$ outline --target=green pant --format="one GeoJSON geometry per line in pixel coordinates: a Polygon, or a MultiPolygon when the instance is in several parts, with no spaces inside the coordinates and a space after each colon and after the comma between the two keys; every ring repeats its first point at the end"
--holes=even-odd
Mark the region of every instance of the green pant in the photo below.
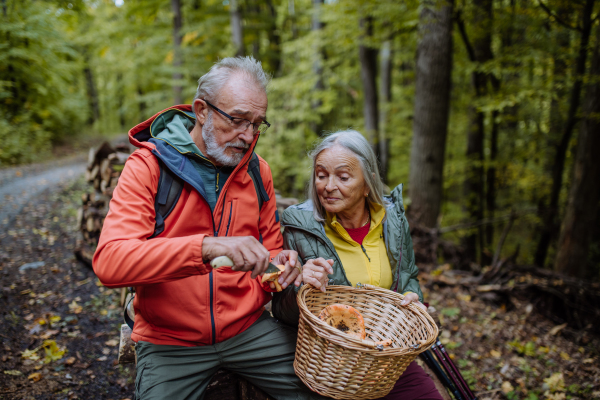
{"type": "Polygon", "coordinates": [[[136,399],[146,400],[155,399],[203,399],[205,391],[213,375],[221,368],[235,373],[263,390],[277,400],[321,399],[325,398],[308,389],[295,374],[293,366],[297,335],[296,331],[278,322],[265,312],[250,328],[235,337],[214,345],[190,347],[167,345],[156,345],[141,341],[136,344],[137,360],[136,399]]]}

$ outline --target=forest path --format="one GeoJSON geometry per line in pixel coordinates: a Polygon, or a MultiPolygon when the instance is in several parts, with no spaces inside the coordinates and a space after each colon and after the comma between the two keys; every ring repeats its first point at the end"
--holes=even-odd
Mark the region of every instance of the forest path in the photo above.
{"type": "Polygon", "coordinates": [[[17,167],[12,167],[0,170],[0,229],[5,229],[11,226],[15,218],[27,203],[33,200],[46,190],[58,188],[60,184],[75,180],[85,172],[86,164],[86,154],[79,154],[67,158],[44,163],[33,164],[17,167]]]}

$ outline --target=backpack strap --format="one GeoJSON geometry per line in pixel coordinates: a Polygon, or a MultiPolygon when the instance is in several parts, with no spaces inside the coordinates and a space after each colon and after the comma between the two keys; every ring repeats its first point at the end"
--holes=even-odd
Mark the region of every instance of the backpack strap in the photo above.
{"type": "Polygon", "coordinates": [[[183,190],[184,183],[182,179],[177,176],[168,168],[164,164],[160,159],[158,159],[160,171],[160,176],[157,191],[155,198],[155,229],[153,234],[148,238],[153,238],[163,232],[165,227],[164,221],[173,210],[178,201],[183,190]]]}
{"type": "Polygon", "coordinates": [[[253,152],[251,159],[248,165],[248,172],[253,181],[257,195],[259,206],[259,210],[263,210],[262,209],[264,202],[269,201],[269,197],[266,191],[260,172],[260,162],[257,154],[253,152]]]}
{"type": "MultiPolygon", "coordinates": [[[[160,173],[159,181],[155,200],[155,229],[153,234],[148,238],[153,238],[163,232],[165,227],[164,221],[172,211],[179,200],[184,184],[183,180],[177,176],[158,158],[160,173]]],[[[251,159],[248,165],[248,172],[253,181],[259,205],[259,210],[262,210],[263,204],[269,200],[260,172],[260,162],[258,156],[253,152],[251,159]]]]}

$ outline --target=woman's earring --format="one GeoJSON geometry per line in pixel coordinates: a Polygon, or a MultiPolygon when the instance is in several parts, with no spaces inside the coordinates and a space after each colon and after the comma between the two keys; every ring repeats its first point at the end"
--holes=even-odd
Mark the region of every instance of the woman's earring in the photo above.
{"type": "Polygon", "coordinates": [[[369,193],[367,193],[366,192],[365,197],[368,197],[369,195],[369,193]]]}

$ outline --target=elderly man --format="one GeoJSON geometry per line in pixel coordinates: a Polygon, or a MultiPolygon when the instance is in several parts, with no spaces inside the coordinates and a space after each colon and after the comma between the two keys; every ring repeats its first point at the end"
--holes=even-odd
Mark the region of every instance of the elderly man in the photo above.
{"type": "Polygon", "coordinates": [[[136,381],[136,397],[144,399],[176,399],[201,398],[214,373],[221,367],[235,372],[278,399],[316,398],[294,374],[293,365],[296,338],[294,332],[278,323],[265,312],[264,306],[271,298],[271,286],[261,283],[261,277],[270,262],[287,266],[279,281],[285,289],[298,275],[300,268],[295,251],[282,251],[282,240],[269,164],[252,153],[259,136],[268,128],[266,87],[268,79],[259,62],[250,57],[222,59],[201,80],[192,106],[176,106],[165,110],[130,130],[130,142],[139,147],[128,160],[113,196],[94,258],[94,271],[107,287],[135,287],[135,322],[132,339],[137,342],[138,371],[136,381]],[[228,255],[234,262],[233,267],[212,269],[209,263],[214,257],[228,255]]]}

